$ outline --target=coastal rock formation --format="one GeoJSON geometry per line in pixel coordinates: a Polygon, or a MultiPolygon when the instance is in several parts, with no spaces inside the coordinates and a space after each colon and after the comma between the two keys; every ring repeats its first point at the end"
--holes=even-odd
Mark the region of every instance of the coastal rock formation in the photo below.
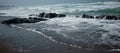
{"type": "Polygon", "coordinates": [[[96,16],[96,18],[101,19],[113,20],[120,20],[120,18],[116,16],[108,15],[99,15],[101,16],[96,16]]]}
{"type": "Polygon", "coordinates": [[[44,21],[48,19],[35,18],[15,18],[11,19],[2,21],[2,24],[14,24],[27,23],[35,23],[40,21],[44,21]]]}
{"type": "MultiPolygon", "coordinates": [[[[4,24],[14,24],[27,23],[35,23],[40,21],[44,21],[48,19],[45,18],[50,18],[61,17],[65,17],[66,15],[65,14],[61,14],[51,13],[43,13],[45,12],[38,14],[40,15],[35,14],[31,14],[28,16],[34,16],[36,17],[23,18],[15,18],[7,20],[2,21],[1,23],[4,24]]],[[[105,15],[95,16],[84,14],[83,13],[82,18],[88,18],[92,19],[96,18],[97,19],[101,19],[114,20],[120,20],[120,17],[109,15],[105,15]]]]}
{"type": "Polygon", "coordinates": [[[95,17],[90,15],[84,14],[83,13],[82,18],[93,18],[95,17]]]}
{"type": "Polygon", "coordinates": [[[14,24],[27,23],[35,23],[40,21],[44,21],[48,19],[45,18],[50,18],[61,17],[65,17],[66,15],[65,14],[61,14],[51,13],[43,13],[45,12],[38,14],[40,15],[35,14],[31,14],[28,16],[34,16],[36,17],[23,18],[15,18],[7,20],[2,21],[1,23],[4,24],[14,24]]]}
{"type": "Polygon", "coordinates": [[[105,15],[95,16],[84,14],[83,13],[82,18],[92,18],[101,19],[114,20],[120,20],[120,17],[109,15],[105,15]]]}
{"type": "Polygon", "coordinates": [[[65,14],[61,14],[51,13],[43,13],[45,12],[41,13],[37,16],[39,17],[46,18],[50,18],[61,17],[65,17],[66,15],[65,14]]]}

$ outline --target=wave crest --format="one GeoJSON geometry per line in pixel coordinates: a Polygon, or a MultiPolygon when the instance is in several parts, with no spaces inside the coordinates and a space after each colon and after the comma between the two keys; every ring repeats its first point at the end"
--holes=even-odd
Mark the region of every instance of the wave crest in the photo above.
{"type": "Polygon", "coordinates": [[[65,4],[51,5],[39,6],[25,7],[17,7],[13,9],[12,7],[12,9],[4,10],[0,10],[1,13],[8,13],[5,15],[16,16],[28,16],[30,14],[43,12],[50,13],[60,13],[70,15],[79,15],[85,13],[89,11],[94,11],[99,12],[103,11],[101,12],[111,12],[115,13],[115,12],[119,13],[119,8],[116,7],[120,7],[120,2],[97,2],[95,3],[84,3],[70,4],[65,4]],[[108,11],[108,8],[117,8],[115,9],[109,9],[108,11]],[[102,9],[106,9],[107,10],[102,10],[102,9]],[[101,10],[102,11],[97,11],[97,10],[101,10]]]}

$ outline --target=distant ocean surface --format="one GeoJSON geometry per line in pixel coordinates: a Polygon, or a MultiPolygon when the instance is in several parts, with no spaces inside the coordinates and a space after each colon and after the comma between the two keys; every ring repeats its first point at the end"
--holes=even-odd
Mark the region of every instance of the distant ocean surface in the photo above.
{"type": "Polygon", "coordinates": [[[47,21],[44,21],[36,23],[26,24],[12,25],[12,26],[23,29],[32,31],[38,33],[42,34],[45,37],[49,39],[54,42],[66,45],[69,45],[75,47],[82,48],[86,48],[93,49],[98,47],[99,48],[101,48],[100,45],[105,45],[111,48],[112,47],[111,51],[117,49],[117,51],[120,51],[120,48],[117,48],[113,46],[118,46],[120,47],[120,21],[118,20],[107,20],[91,19],[87,19],[79,17],[75,17],[76,15],[78,16],[82,16],[80,15],[87,13],[85,14],[96,15],[103,15],[101,14],[109,15],[113,15],[120,16],[120,2],[116,2],[110,1],[108,2],[103,2],[89,3],[85,3],[69,4],[65,4],[51,5],[37,6],[19,7],[12,7],[5,9],[5,6],[4,9],[0,8],[0,13],[4,13],[6,14],[2,16],[12,16],[23,17],[27,18],[29,14],[38,14],[43,12],[50,13],[60,13],[68,15],[67,17],[59,18],[54,18],[47,21]],[[96,46],[97,44],[97,47],[96,46]]]}
{"type": "Polygon", "coordinates": [[[70,4],[65,4],[51,5],[37,6],[31,6],[19,7],[15,7],[11,6],[13,7],[7,6],[0,6],[0,13],[6,13],[6,15],[15,16],[25,16],[25,17],[29,15],[30,14],[35,14],[33,13],[37,14],[43,12],[45,12],[50,13],[48,12],[53,13],[60,13],[70,15],[80,15],[85,13],[94,14],[115,14],[120,15],[117,13],[120,13],[120,2],[116,2],[111,1],[107,2],[103,2],[89,3],[84,3],[70,4]]]}

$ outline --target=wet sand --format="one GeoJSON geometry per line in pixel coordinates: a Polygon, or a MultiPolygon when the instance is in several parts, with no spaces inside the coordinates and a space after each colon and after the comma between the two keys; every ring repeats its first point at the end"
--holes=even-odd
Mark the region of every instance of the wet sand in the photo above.
{"type": "MultiPolygon", "coordinates": [[[[40,34],[30,31],[17,28],[2,24],[0,24],[0,38],[4,38],[5,39],[0,39],[0,53],[7,53],[7,52],[11,53],[9,52],[14,53],[120,53],[120,52],[105,51],[101,51],[89,50],[81,48],[77,48],[66,45],[61,45],[63,44],[56,43],[44,37],[40,34]]],[[[4,20],[5,16],[4,18],[0,16],[0,18],[3,18],[4,20]]],[[[9,17],[8,15],[7,17],[9,17]]]]}
{"type": "Polygon", "coordinates": [[[0,53],[12,53],[13,52],[12,48],[6,41],[6,40],[0,37],[0,53]]]}

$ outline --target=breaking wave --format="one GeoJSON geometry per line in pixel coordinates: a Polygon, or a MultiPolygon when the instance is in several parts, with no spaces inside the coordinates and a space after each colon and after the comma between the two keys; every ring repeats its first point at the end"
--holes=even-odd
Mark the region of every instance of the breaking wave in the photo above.
{"type": "Polygon", "coordinates": [[[93,10],[86,13],[88,13],[91,14],[89,13],[98,14],[104,14],[113,15],[120,16],[120,7],[115,7],[117,8],[110,8],[99,10],[95,10],[97,11],[93,10]]]}
{"type": "Polygon", "coordinates": [[[119,25],[120,21],[119,20],[113,21],[115,20],[108,21],[110,20],[106,20],[92,19],[88,19],[72,17],[67,17],[63,18],[54,18],[47,21],[43,21],[38,23],[26,24],[21,24],[16,26],[18,26],[23,27],[21,28],[33,30],[44,34],[46,38],[50,38],[49,37],[56,42],[59,43],[67,45],[71,45],[76,47],[79,48],[84,48],[95,49],[97,48],[99,50],[111,50],[120,49],[119,46],[120,48],[119,44],[120,44],[119,40],[120,42],[120,23],[119,25]]]}
{"type": "Polygon", "coordinates": [[[50,13],[48,12],[53,13],[61,13],[69,15],[80,15],[86,13],[90,11],[97,11],[95,12],[96,14],[100,12],[107,13],[105,12],[119,13],[119,8],[117,7],[120,7],[120,2],[115,2],[109,1],[111,2],[103,2],[89,3],[84,3],[70,4],[65,4],[51,5],[40,6],[36,6],[22,7],[18,7],[7,10],[0,10],[1,13],[8,13],[5,15],[16,16],[21,16],[26,17],[30,14],[35,14],[33,13],[37,14],[41,12],[45,12],[48,13],[46,12],[50,13]]]}

